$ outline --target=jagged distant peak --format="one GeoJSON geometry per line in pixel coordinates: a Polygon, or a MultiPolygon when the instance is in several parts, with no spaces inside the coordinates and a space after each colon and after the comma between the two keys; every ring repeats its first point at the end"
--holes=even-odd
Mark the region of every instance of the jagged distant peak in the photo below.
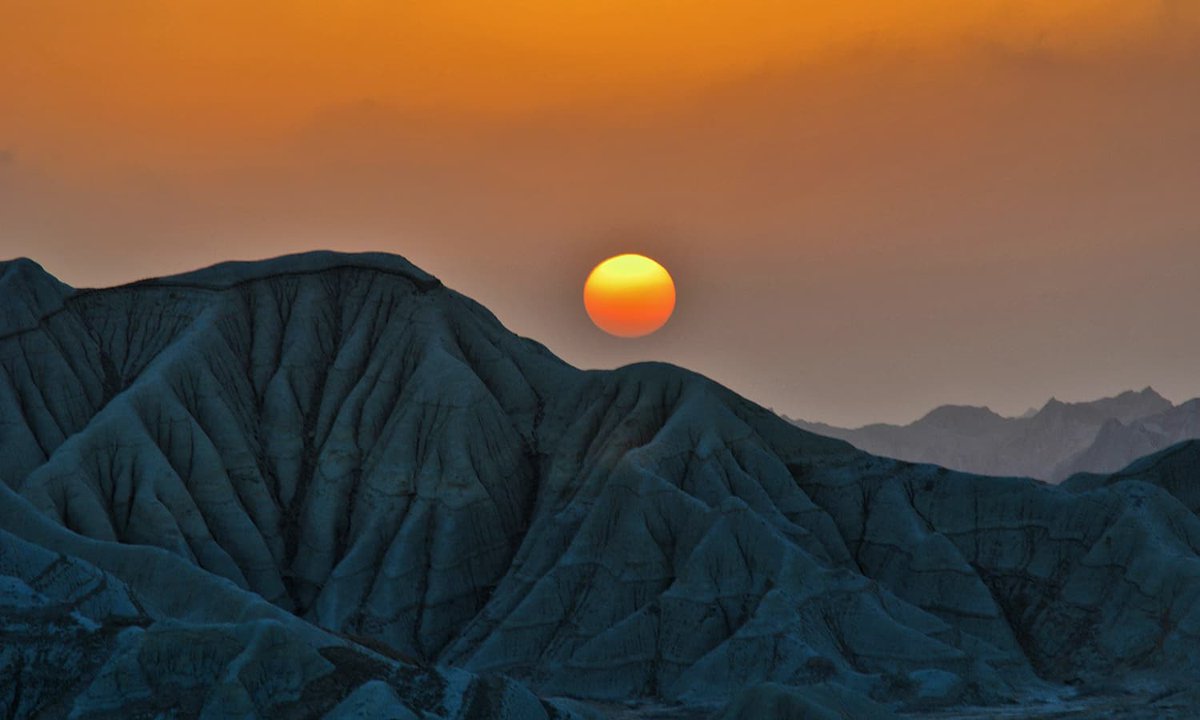
{"type": "Polygon", "coordinates": [[[1112,396],[1100,398],[1093,401],[1085,401],[1077,404],[1091,404],[1112,402],[1164,401],[1169,402],[1151,386],[1148,385],[1140,390],[1126,390],[1112,396]]]}
{"type": "Polygon", "coordinates": [[[1061,401],[1057,396],[1017,417],[1004,417],[985,407],[969,405],[941,405],[908,425],[876,424],[850,429],[809,422],[796,423],[812,432],[844,440],[875,454],[934,464],[984,474],[1029,476],[1049,480],[1061,479],[1071,468],[1116,470],[1118,460],[1128,461],[1142,450],[1148,452],[1167,440],[1191,436],[1197,423],[1149,386],[1093,400],[1078,402],[1061,401]],[[1111,437],[1124,436],[1123,427],[1132,428],[1143,420],[1151,424],[1151,430],[1138,429],[1136,441],[1118,443],[1123,449],[1085,452],[1105,426],[1111,437]]]}
{"type": "Polygon", "coordinates": [[[1165,400],[1166,398],[1159,393],[1151,386],[1148,385],[1136,394],[1143,397],[1161,399],[1165,400]]]}
{"type": "Polygon", "coordinates": [[[1052,396],[1034,416],[1059,414],[1074,411],[1099,411],[1105,414],[1113,414],[1124,417],[1128,412],[1149,414],[1167,409],[1173,406],[1171,402],[1158,393],[1152,387],[1148,386],[1139,391],[1131,390],[1123,391],[1115,395],[1103,397],[1094,400],[1066,402],[1052,396]]]}

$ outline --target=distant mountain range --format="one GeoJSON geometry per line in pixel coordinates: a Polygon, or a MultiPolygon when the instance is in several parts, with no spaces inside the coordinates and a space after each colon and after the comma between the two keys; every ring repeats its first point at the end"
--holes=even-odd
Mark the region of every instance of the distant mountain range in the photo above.
{"type": "Polygon", "coordinates": [[[1200,438],[1200,398],[1176,406],[1149,387],[1139,392],[1130,391],[1090,402],[1066,403],[1054,399],[1018,417],[1004,417],[985,407],[948,405],[939,407],[909,425],[874,424],[852,429],[788,418],[797,426],[825,436],[842,439],[869,453],[916,462],[925,462],[974,473],[1005,476],[1025,476],[1058,482],[1078,472],[1112,473],[1123,468],[1135,460],[1187,439],[1200,438]]]}

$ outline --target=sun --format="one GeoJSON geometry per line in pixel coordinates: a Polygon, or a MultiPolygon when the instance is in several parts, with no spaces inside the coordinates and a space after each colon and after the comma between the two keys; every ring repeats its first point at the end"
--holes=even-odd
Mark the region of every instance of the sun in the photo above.
{"type": "Polygon", "coordinates": [[[648,335],[664,326],[673,313],[676,299],[675,286],[671,276],[661,264],[644,255],[629,253],[611,257],[598,264],[589,274],[584,287],[584,302],[587,313],[596,326],[615,337],[633,338],[648,335]]]}

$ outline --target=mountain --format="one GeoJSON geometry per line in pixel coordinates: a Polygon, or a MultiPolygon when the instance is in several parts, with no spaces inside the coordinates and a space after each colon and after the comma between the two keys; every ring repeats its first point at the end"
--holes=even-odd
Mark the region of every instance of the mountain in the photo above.
{"type": "Polygon", "coordinates": [[[1149,387],[1139,392],[1128,391],[1114,397],[1080,403],[1064,403],[1053,398],[1038,410],[1032,410],[1016,418],[1004,418],[987,408],[968,406],[941,406],[908,426],[877,424],[851,429],[792,419],[797,426],[830,437],[843,439],[868,452],[915,462],[927,462],[969,472],[1003,476],[1026,476],[1057,482],[1078,471],[1114,472],[1141,456],[1164,448],[1182,439],[1200,437],[1200,423],[1195,422],[1196,410],[1187,411],[1187,405],[1176,407],[1149,387]]]}
{"type": "Polygon", "coordinates": [[[1185,440],[1200,438],[1200,399],[1194,399],[1156,414],[1124,422],[1118,419],[1111,419],[1103,425],[1092,444],[1065,462],[1058,470],[1057,475],[1066,477],[1083,472],[1114,472],[1123,468],[1138,458],[1155,453],[1185,440]]]}
{"type": "Polygon", "coordinates": [[[1195,482],[1196,477],[1195,468],[1200,466],[1200,441],[1188,440],[1142,458],[1114,474],[1080,473],[1070,478],[1062,484],[1063,488],[1080,493],[1130,482],[1139,482],[1163,488],[1169,492],[1192,512],[1200,512],[1200,484],[1195,482]]]}
{"type": "MultiPolygon", "coordinates": [[[[1092,487],[1056,487],[1025,479],[987,478],[868,455],[844,442],[806,432],[698,374],[654,362],[608,371],[577,371],[537,343],[509,333],[487,310],[395,255],[315,253],[256,263],[241,263],[109,289],[0,297],[0,305],[24,308],[0,336],[0,703],[6,717],[320,717],[481,718],[702,717],[875,717],[969,704],[1025,703],[1034,715],[1049,698],[1081,703],[1179,703],[1200,665],[1200,523],[1181,483],[1155,466],[1136,479],[1102,478],[1092,487]]],[[[24,262],[22,288],[59,286],[24,262]]],[[[1185,479],[1200,471],[1189,459],[1170,470],[1185,479]]],[[[982,427],[994,421],[985,413],[966,411],[982,427]]]]}
{"type": "Polygon", "coordinates": [[[0,335],[7,335],[36,323],[43,317],[60,309],[64,300],[72,292],[71,288],[49,275],[36,263],[27,259],[19,259],[0,263],[0,298],[4,298],[4,313],[0,317],[0,335]]]}

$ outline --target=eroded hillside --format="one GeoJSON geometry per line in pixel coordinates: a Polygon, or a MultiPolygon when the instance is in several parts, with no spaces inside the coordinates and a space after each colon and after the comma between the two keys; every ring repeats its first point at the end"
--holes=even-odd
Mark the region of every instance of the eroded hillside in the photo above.
{"type": "MultiPolygon", "coordinates": [[[[747,687],[812,689],[908,709],[1011,701],[1058,684],[1171,688],[1197,667],[1200,520],[1169,491],[1141,477],[1073,491],[1026,480],[991,479],[869,456],[842,442],[811,435],[700,376],[667,365],[647,364],[606,372],[575,370],[536,343],[511,334],[485,309],[395,256],[312,254],[259,263],[237,264],[108,290],[71,292],[26,262],[6,269],[3,302],[23,309],[5,323],[0,350],[0,478],[59,528],[52,541],[30,535],[32,509],[9,494],[8,549],[20,542],[81,558],[84,575],[108,572],[119,596],[138,608],[136,574],[175,610],[117,621],[99,611],[86,616],[101,629],[127,622],[140,629],[177,617],[202,634],[233,621],[208,588],[234,594],[283,626],[278,644],[253,627],[223,629],[222,647],[331,644],[370,659],[336,697],[356,689],[434,716],[458,717],[478,693],[478,718],[569,712],[491,674],[504,673],[541,695],[608,701],[636,698],[718,708],[747,687]],[[435,712],[412,704],[396,668],[459,667],[454,701],[435,712]],[[155,576],[126,558],[130,552],[152,553],[155,576]]],[[[241,676],[205,654],[206,671],[176,668],[201,707],[222,707],[218,679],[241,676]]],[[[44,594],[29,572],[9,574],[22,600],[9,602],[5,626],[48,603],[74,614],[81,606],[44,594]]],[[[327,657],[293,673],[301,693],[343,670],[327,657]]],[[[59,702],[93,709],[101,679],[82,677],[59,702]]],[[[255,688],[259,712],[285,714],[268,689],[255,688]]],[[[72,646],[46,629],[29,647],[72,646]]],[[[38,685],[37,670],[24,670],[23,688],[38,685]]],[[[6,630],[18,653],[26,641],[6,630]]]]}

